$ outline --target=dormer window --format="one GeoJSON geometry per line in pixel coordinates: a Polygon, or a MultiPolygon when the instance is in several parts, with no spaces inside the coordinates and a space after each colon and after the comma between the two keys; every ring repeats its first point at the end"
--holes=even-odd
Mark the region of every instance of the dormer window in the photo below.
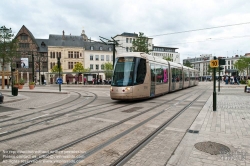
{"type": "Polygon", "coordinates": [[[108,50],[111,51],[111,47],[109,47],[108,50]]]}
{"type": "Polygon", "coordinates": [[[98,49],[103,50],[103,48],[101,47],[98,49]]]}
{"type": "Polygon", "coordinates": [[[90,50],[93,50],[95,48],[92,46],[91,45],[90,50]]]}
{"type": "Polygon", "coordinates": [[[41,47],[45,47],[46,45],[43,41],[41,44],[41,47]]]}

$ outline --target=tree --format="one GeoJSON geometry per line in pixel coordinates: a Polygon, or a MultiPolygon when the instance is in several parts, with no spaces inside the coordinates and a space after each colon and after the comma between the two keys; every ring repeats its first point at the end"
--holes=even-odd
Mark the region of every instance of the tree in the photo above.
{"type": "Polygon", "coordinates": [[[234,67],[239,71],[239,75],[241,73],[243,73],[247,66],[246,67],[246,62],[242,59],[240,59],[234,63],[234,67]]]}
{"type": "Polygon", "coordinates": [[[139,35],[137,39],[132,42],[132,48],[134,52],[142,52],[149,53],[150,50],[147,48],[151,45],[148,43],[148,37],[144,36],[144,33],[140,32],[139,31],[139,35]]]}
{"type": "MultiPolygon", "coordinates": [[[[51,72],[56,72],[54,73],[59,72],[58,65],[57,64],[53,66],[51,70],[51,72]]],[[[60,68],[60,72],[64,71],[63,70],[61,65],[60,68]]]]}
{"type": "Polygon", "coordinates": [[[104,71],[106,80],[107,78],[111,78],[112,76],[113,71],[112,73],[113,69],[113,64],[109,62],[103,64],[104,66],[104,71]]]}
{"type": "Polygon", "coordinates": [[[13,58],[17,56],[18,42],[18,40],[13,38],[14,37],[14,33],[13,35],[12,32],[11,28],[9,29],[4,26],[3,25],[0,29],[0,58],[2,66],[2,89],[4,89],[5,82],[4,81],[4,76],[5,78],[4,71],[5,65],[11,63],[12,66],[13,58]]]}
{"type": "Polygon", "coordinates": [[[186,63],[182,64],[187,67],[193,68],[192,64],[187,60],[186,63]]]}
{"type": "Polygon", "coordinates": [[[173,62],[173,59],[170,57],[163,56],[163,59],[169,61],[173,62]]]}
{"type": "Polygon", "coordinates": [[[73,72],[78,72],[79,73],[78,76],[78,81],[79,79],[80,74],[81,75],[80,73],[85,72],[87,72],[91,70],[89,68],[87,69],[84,68],[81,62],[78,62],[74,65],[73,72]]]}
{"type": "Polygon", "coordinates": [[[82,64],[81,62],[78,62],[74,65],[73,72],[80,72],[78,73],[84,72],[88,72],[91,70],[89,68],[85,69],[82,64]]]}

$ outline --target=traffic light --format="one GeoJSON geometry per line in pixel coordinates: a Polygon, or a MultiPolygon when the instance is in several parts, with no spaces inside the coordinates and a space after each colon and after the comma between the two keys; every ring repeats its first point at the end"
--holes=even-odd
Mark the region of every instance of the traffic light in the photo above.
{"type": "Polygon", "coordinates": [[[220,71],[224,69],[223,67],[219,67],[219,69],[220,71]]]}
{"type": "Polygon", "coordinates": [[[219,65],[225,65],[225,59],[219,59],[219,65]]]}
{"type": "Polygon", "coordinates": [[[60,61],[60,57],[56,58],[58,59],[57,64],[59,71],[60,69],[60,65],[61,67],[60,61]]]}

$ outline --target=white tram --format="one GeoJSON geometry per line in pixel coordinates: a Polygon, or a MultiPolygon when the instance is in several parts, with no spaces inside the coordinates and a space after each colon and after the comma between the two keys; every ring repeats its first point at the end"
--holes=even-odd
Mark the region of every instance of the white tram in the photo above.
{"type": "Polygon", "coordinates": [[[118,55],[115,60],[115,64],[110,91],[110,95],[111,99],[118,100],[125,100],[142,99],[149,98],[165,94],[174,91],[186,88],[193,86],[198,85],[199,72],[193,68],[189,68],[180,64],[175,63],[167,61],[157,57],[145,53],[139,52],[131,52],[118,55]]]}

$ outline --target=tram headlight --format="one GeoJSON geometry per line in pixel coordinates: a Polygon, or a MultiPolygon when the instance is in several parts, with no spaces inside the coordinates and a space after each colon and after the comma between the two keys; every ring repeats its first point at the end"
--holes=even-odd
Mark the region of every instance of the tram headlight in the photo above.
{"type": "Polygon", "coordinates": [[[131,88],[130,87],[126,87],[125,89],[126,91],[130,91],[131,88]]]}

